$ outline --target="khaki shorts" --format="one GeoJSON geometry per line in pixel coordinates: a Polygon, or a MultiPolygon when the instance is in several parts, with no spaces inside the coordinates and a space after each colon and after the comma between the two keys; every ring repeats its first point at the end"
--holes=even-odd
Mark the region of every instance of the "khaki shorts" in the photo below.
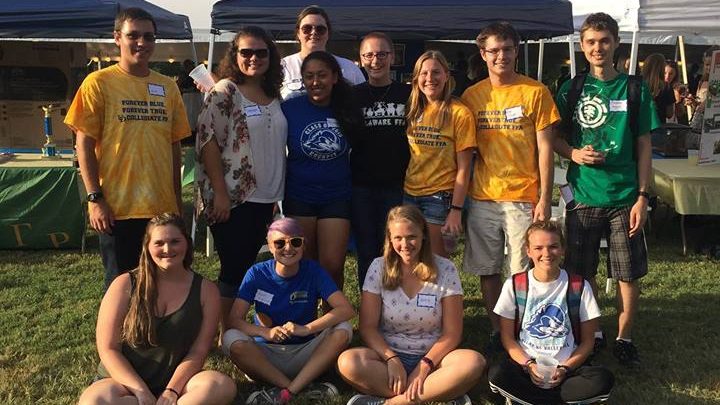
{"type": "Polygon", "coordinates": [[[525,232],[532,222],[532,204],[523,202],[506,202],[480,201],[471,199],[467,205],[467,213],[465,226],[466,240],[463,262],[463,270],[481,276],[501,274],[505,258],[505,247],[507,242],[508,266],[512,275],[529,269],[529,260],[526,253],[524,238],[525,232]]]}
{"type": "Polygon", "coordinates": [[[352,327],[349,322],[343,322],[335,326],[324,330],[313,339],[301,344],[289,344],[285,345],[281,344],[261,343],[257,342],[246,334],[236,329],[229,329],[224,333],[222,341],[222,350],[226,355],[230,355],[230,349],[233,344],[238,341],[248,341],[256,343],[268,360],[280,371],[287,377],[292,379],[299,373],[309,360],[315,350],[327,335],[334,330],[343,330],[347,332],[348,338],[347,342],[350,343],[353,334],[352,327]]]}

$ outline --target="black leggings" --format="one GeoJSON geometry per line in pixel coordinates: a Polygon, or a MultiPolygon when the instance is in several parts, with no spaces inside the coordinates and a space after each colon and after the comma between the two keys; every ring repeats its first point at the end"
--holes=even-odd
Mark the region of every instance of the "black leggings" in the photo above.
{"type": "Polygon", "coordinates": [[[259,249],[264,243],[268,226],[272,219],[274,203],[258,203],[246,202],[231,209],[228,221],[211,225],[210,227],[214,240],[215,248],[218,254],[221,266],[218,278],[219,289],[222,297],[229,298],[234,298],[246,272],[255,262],[259,249]]]}
{"type": "Polygon", "coordinates": [[[505,397],[517,402],[536,405],[557,404],[563,404],[567,402],[592,403],[608,397],[614,383],[614,375],[604,367],[584,365],[571,372],[560,385],[552,389],[544,389],[535,385],[521,365],[506,357],[498,363],[491,366],[488,375],[489,382],[492,389],[499,392],[505,397]]]}

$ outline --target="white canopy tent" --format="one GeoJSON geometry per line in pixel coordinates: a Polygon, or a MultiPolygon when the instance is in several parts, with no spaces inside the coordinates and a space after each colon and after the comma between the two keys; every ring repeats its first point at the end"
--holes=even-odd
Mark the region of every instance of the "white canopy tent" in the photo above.
{"type": "MultiPolygon", "coordinates": [[[[637,48],[639,44],[675,44],[679,41],[681,48],[681,58],[684,80],[687,81],[685,67],[683,44],[705,45],[720,44],[720,25],[717,20],[720,15],[720,0],[614,0],[600,4],[595,0],[571,0],[573,7],[573,17],[575,29],[577,33],[588,14],[602,11],[610,15],[618,21],[621,33],[621,39],[630,40],[632,44],[631,51],[631,73],[633,73],[637,64],[637,48]]],[[[571,75],[575,75],[574,42],[579,39],[579,35],[568,36],[571,64],[571,75]]]]}

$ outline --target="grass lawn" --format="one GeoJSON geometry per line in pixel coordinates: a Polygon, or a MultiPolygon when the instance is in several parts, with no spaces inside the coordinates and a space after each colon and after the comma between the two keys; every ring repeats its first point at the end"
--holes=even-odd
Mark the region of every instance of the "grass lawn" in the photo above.
{"type": "MultiPolygon", "coordinates": [[[[77,251],[0,251],[0,404],[68,404],[76,402],[80,393],[92,380],[98,360],[94,344],[94,331],[98,307],[102,294],[103,270],[97,250],[97,238],[90,237],[88,253],[82,255],[77,251]]],[[[630,370],[620,367],[607,348],[597,360],[615,372],[616,384],[610,404],[720,404],[720,263],[698,255],[682,256],[679,238],[679,226],[676,218],[656,221],[654,233],[648,239],[651,260],[649,275],[642,280],[642,295],[634,335],[643,363],[638,369],[630,370]]],[[[462,346],[482,350],[488,339],[489,323],[484,310],[477,278],[462,274],[465,297],[464,338],[462,346]]],[[[224,371],[236,378],[241,395],[237,403],[253,388],[218,351],[213,351],[207,367],[224,371]]],[[[613,337],[617,330],[614,297],[603,294],[600,301],[603,311],[602,325],[609,337],[613,337]]],[[[195,270],[215,280],[219,266],[216,256],[208,260],[197,248],[195,270]]],[[[358,303],[354,258],[349,255],[346,264],[346,292],[354,304],[358,303]]],[[[470,393],[475,404],[492,403],[486,380],[470,393]]],[[[343,395],[332,404],[343,404],[354,392],[331,373],[325,377],[338,384],[343,395]]],[[[460,256],[455,255],[455,263],[460,264],[460,256]]],[[[353,344],[360,344],[357,335],[353,344]]]]}

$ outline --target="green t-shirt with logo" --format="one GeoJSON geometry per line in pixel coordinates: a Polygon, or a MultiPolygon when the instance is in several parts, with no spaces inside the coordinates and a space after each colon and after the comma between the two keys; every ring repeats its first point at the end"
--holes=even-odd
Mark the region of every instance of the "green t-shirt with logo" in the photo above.
{"type": "MultiPolygon", "coordinates": [[[[571,162],[568,170],[567,179],[573,188],[576,202],[595,207],[619,207],[633,204],[637,197],[638,184],[635,151],[636,140],[629,126],[629,108],[627,98],[627,89],[628,75],[620,74],[615,78],[605,82],[588,74],[572,120],[577,133],[569,144],[579,149],[591,144],[595,150],[605,152],[605,163],[597,165],[581,165],[571,162]]],[[[642,83],[638,123],[640,135],[646,134],[661,125],[647,85],[642,83]]],[[[557,96],[557,105],[563,120],[568,119],[569,112],[567,104],[571,80],[563,84],[557,96]]]]}

